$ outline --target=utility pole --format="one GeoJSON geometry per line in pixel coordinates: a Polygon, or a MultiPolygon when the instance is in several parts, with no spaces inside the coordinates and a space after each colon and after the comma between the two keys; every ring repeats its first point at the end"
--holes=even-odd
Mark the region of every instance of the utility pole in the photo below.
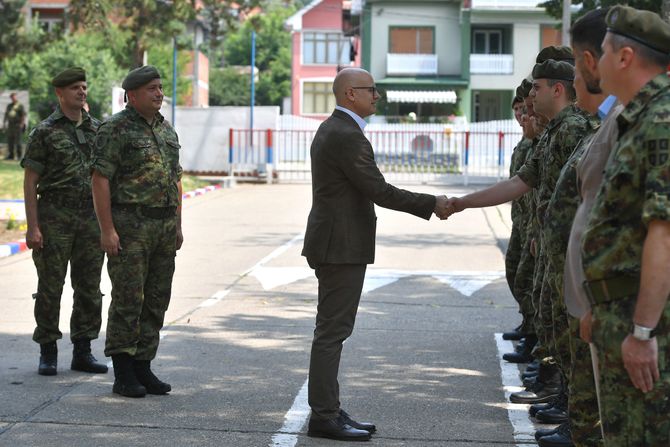
{"type": "MultiPolygon", "coordinates": [[[[569,30],[571,25],[571,0],[563,0],[562,17],[562,45],[566,46],[570,46],[569,34],[569,30]]],[[[663,1],[669,1],[665,0],[663,1]]]]}

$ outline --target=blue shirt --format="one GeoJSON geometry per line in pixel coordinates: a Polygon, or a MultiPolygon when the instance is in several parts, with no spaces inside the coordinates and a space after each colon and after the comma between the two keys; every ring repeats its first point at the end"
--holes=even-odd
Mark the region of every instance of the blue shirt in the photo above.
{"type": "Polygon", "coordinates": [[[337,110],[339,110],[347,114],[352,117],[361,129],[361,131],[363,131],[367,124],[362,118],[352,111],[339,105],[334,108],[337,110]]]}

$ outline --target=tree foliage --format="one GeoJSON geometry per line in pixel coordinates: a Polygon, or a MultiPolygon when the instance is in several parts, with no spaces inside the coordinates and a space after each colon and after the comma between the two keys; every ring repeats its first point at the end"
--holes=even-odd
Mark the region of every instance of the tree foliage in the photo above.
{"type": "MultiPolygon", "coordinates": [[[[577,14],[573,14],[573,19],[577,18],[589,11],[601,7],[609,7],[624,3],[637,9],[647,10],[660,13],[663,0],[628,0],[624,2],[620,0],[572,0],[572,5],[582,5],[581,9],[577,14]]],[[[539,4],[540,7],[544,7],[548,14],[553,17],[560,20],[562,17],[562,10],[563,0],[549,0],[539,4]]]]}
{"type": "Polygon", "coordinates": [[[230,67],[224,68],[214,68],[210,69],[209,88],[210,93],[209,98],[210,106],[244,106],[249,105],[250,99],[250,79],[248,75],[242,75],[236,68],[230,67]]]}
{"type": "Polygon", "coordinates": [[[54,109],[57,104],[57,100],[50,82],[55,74],[70,66],[81,66],[87,69],[88,101],[92,115],[99,117],[111,113],[111,87],[123,77],[123,72],[117,65],[105,39],[101,35],[93,33],[82,33],[69,35],[38,52],[23,52],[2,61],[2,75],[0,79],[0,88],[29,90],[31,100],[31,123],[35,123],[47,117],[54,109]]]}
{"type": "MultiPolygon", "coordinates": [[[[251,62],[251,37],[252,31],[256,31],[256,55],[255,64],[260,72],[256,90],[256,103],[267,105],[280,105],[282,98],[290,95],[291,55],[291,35],[284,28],[284,21],[296,11],[296,5],[287,6],[283,3],[266,4],[265,14],[252,16],[236,31],[228,35],[224,47],[225,60],[227,65],[249,66],[251,62]]],[[[242,92],[228,92],[228,96],[238,98],[242,96],[242,92]]],[[[245,75],[246,81],[245,89],[249,89],[249,78],[245,75]]],[[[235,88],[241,88],[242,82],[229,86],[235,88]]]]}

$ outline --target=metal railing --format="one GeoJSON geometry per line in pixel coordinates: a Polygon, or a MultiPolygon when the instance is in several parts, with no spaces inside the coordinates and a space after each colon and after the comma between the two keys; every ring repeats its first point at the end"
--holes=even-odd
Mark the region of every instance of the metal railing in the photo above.
{"type": "Polygon", "coordinates": [[[514,71],[514,56],[511,54],[470,54],[470,74],[512,74],[514,71]]]}
{"type": "MultiPolygon", "coordinates": [[[[487,131],[452,131],[448,129],[437,131],[419,129],[415,130],[372,130],[365,132],[373,147],[377,164],[386,177],[392,181],[419,183],[431,182],[442,183],[456,182],[466,184],[472,181],[496,181],[508,176],[510,158],[514,147],[521,138],[520,132],[487,131]]],[[[274,178],[281,182],[303,182],[311,180],[310,147],[316,130],[264,130],[230,129],[229,161],[232,175],[239,179],[265,179],[269,182],[274,178]]]]}

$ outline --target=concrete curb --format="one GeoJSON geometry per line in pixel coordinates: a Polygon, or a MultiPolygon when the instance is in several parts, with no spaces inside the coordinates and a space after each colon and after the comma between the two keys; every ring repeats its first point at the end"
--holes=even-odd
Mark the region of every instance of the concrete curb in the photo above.
{"type": "MultiPolygon", "coordinates": [[[[182,198],[186,199],[202,195],[209,192],[225,188],[229,188],[235,186],[235,179],[231,177],[223,179],[221,183],[218,184],[196,189],[196,190],[183,193],[182,198]]],[[[6,257],[26,251],[28,248],[24,239],[14,242],[4,244],[0,244],[0,258],[6,257]]]]}

